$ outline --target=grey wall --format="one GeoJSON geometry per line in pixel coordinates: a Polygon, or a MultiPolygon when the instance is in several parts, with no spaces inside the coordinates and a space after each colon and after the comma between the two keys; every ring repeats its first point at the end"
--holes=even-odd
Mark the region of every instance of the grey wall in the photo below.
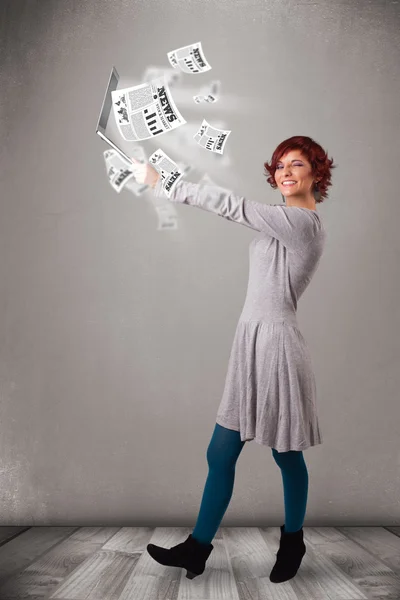
{"type": "MultiPolygon", "coordinates": [[[[304,452],[311,482],[305,525],[400,524],[399,386],[400,382],[399,236],[400,10],[398,2],[329,2],[201,0],[191,1],[1,0],[1,21],[0,416],[0,525],[113,524],[136,525],[194,525],[208,469],[205,457],[222,393],[233,335],[245,296],[248,272],[248,246],[255,232],[195,208],[177,205],[178,230],[159,231],[151,192],[139,198],[125,190],[118,196],[107,183],[102,153],[107,148],[94,131],[110,70],[115,65],[124,81],[139,82],[146,65],[169,66],[166,52],[200,40],[213,70],[198,77],[202,84],[219,78],[227,102],[207,108],[178,106],[189,122],[222,121],[232,132],[226,147],[232,163],[227,167],[200,151],[188,180],[196,181],[206,171],[218,183],[252,199],[279,204],[282,197],[266,183],[262,167],[278,143],[293,135],[308,135],[317,140],[337,163],[329,199],[317,206],[328,232],[327,246],[317,274],[299,304],[298,319],[312,354],[317,383],[319,414],[324,443],[304,452]]],[[[282,478],[268,447],[246,444],[237,465],[234,494],[222,525],[279,525],[283,520],[282,478]]],[[[195,85],[193,76],[186,75],[183,86],[195,85]]]]}

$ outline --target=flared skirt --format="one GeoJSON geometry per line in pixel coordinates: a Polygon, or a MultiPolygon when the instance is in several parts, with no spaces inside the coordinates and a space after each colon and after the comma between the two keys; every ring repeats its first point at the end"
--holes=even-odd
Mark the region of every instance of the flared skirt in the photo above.
{"type": "Polygon", "coordinates": [[[234,336],[223,394],[217,413],[216,422],[224,427],[238,431],[243,442],[253,440],[260,444],[269,446],[279,452],[298,451],[323,443],[317,414],[316,393],[316,383],[310,354],[306,341],[297,327],[282,320],[278,322],[250,321],[239,321],[234,336]]]}

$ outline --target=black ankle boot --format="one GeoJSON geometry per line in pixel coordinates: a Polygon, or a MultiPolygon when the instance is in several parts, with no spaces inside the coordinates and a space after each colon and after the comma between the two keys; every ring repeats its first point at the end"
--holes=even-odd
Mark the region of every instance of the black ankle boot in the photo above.
{"type": "Polygon", "coordinates": [[[173,566],[185,568],[187,571],[186,577],[191,579],[203,573],[205,569],[205,563],[213,549],[213,545],[200,543],[190,534],[185,541],[169,549],[166,549],[153,544],[147,544],[147,550],[154,560],[165,566],[173,566]]]}
{"type": "Polygon", "coordinates": [[[303,557],[306,552],[306,547],[303,540],[303,528],[295,532],[284,532],[284,524],[280,528],[281,532],[280,545],[278,552],[276,553],[277,559],[270,575],[270,581],[276,583],[287,581],[295,576],[301,563],[303,557]]]}

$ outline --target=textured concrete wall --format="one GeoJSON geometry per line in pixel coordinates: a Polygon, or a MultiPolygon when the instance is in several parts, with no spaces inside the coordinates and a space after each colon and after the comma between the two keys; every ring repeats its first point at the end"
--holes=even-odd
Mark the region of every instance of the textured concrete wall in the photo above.
{"type": "MultiPolygon", "coordinates": [[[[399,406],[399,224],[400,10],[398,2],[203,1],[3,0],[0,5],[1,198],[0,235],[0,475],[1,525],[111,524],[190,525],[195,521],[207,472],[206,451],[215,423],[235,327],[244,300],[248,273],[248,246],[254,232],[199,210],[177,206],[178,229],[160,232],[151,192],[139,198],[125,190],[118,196],[107,183],[102,153],[107,148],[94,131],[111,66],[117,66],[122,84],[139,82],[147,65],[169,66],[166,52],[200,40],[212,71],[198,76],[200,85],[219,78],[224,101],[205,107],[176,100],[190,130],[205,118],[233,130],[227,144],[228,162],[221,162],[201,150],[192,158],[194,182],[206,171],[217,183],[258,201],[281,203],[281,196],[264,181],[263,165],[279,142],[293,135],[309,135],[321,144],[337,164],[328,199],[317,207],[328,232],[327,247],[316,276],[298,306],[299,323],[312,353],[318,389],[318,406],[324,443],[305,452],[311,484],[305,525],[398,524],[400,491],[399,406]]],[[[283,503],[281,475],[268,448],[248,443],[238,462],[233,499],[222,525],[275,525],[281,523],[283,503]]],[[[149,153],[182,135],[183,128],[144,145],[149,153]]],[[[192,76],[185,76],[183,86],[196,87],[192,76]]]]}

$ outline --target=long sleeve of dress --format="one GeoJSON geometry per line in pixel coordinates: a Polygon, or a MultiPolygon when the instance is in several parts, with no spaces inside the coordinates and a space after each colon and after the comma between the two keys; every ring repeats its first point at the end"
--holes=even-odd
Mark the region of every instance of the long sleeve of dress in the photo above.
{"type": "Polygon", "coordinates": [[[251,201],[241,196],[236,195],[216,186],[207,185],[203,186],[182,180],[176,184],[169,201],[179,202],[200,208],[214,213],[228,220],[238,223],[275,238],[281,242],[287,248],[294,251],[300,251],[311,241],[321,228],[321,223],[316,212],[305,208],[297,207],[289,207],[281,205],[270,205],[251,201]]]}

